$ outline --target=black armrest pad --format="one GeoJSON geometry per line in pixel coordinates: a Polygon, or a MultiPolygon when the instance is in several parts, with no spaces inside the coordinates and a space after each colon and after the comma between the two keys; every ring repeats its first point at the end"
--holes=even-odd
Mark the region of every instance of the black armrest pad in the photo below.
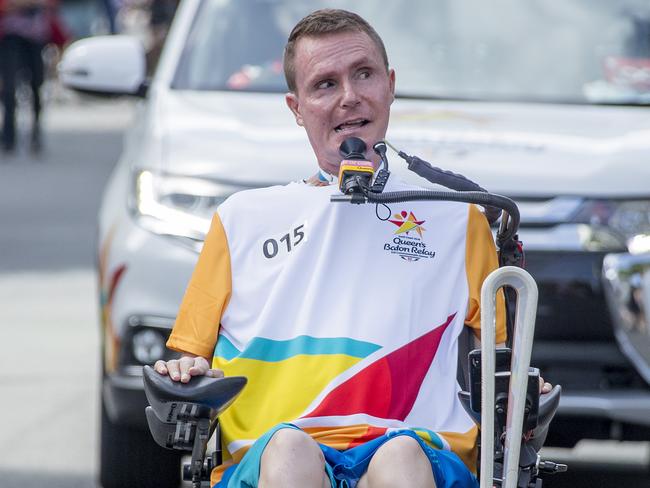
{"type": "Polygon", "coordinates": [[[538,428],[544,428],[550,423],[554,416],[559,405],[562,389],[560,385],[555,385],[552,390],[548,393],[540,395],[538,417],[538,428]]]}
{"type": "MultiPolygon", "coordinates": [[[[247,383],[247,379],[241,376],[221,378],[212,378],[204,376],[193,377],[188,383],[173,381],[166,375],[161,375],[149,366],[144,366],[143,371],[143,377],[146,396],[149,402],[159,419],[165,422],[175,422],[182,415],[190,413],[190,409],[182,408],[184,404],[198,407],[199,411],[212,410],[212,415],[217,415],[230,405],[239,394],[247,383]]],[[[197,413],[194,417],[207,415],[197,413]]]]}

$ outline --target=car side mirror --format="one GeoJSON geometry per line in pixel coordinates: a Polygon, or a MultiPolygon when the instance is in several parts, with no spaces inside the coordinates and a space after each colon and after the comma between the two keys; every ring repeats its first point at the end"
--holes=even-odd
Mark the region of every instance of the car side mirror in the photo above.
{"type": "Polygon", "coordinates": [[[70,45],[64,52],[58,67],[59,76],[64,86],[81,92],[99,95],[122,95],[145,96],[147,86],[146,79],[146,62],[144,46],[137,37],[124,35],[101,36],[79,40],[70,45]]]}

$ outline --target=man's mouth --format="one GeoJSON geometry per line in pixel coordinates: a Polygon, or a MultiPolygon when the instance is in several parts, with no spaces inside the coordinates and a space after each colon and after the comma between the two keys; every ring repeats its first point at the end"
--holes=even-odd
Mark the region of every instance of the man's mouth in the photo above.
{"type": "Polygon", "coordinates": [[[339,133],[340,132],[352,130],[360,128],[364,126],[370,122],[366,119],[355,119],[357,120],[348,121],[343,123],[339,125],[334,128],[335,132],[339,133]]]}

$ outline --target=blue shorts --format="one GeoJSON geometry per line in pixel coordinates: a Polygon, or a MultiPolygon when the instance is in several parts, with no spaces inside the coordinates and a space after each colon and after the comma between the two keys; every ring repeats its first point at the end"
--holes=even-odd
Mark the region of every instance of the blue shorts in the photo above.
{"type": "MultiPolygon", "coordinates": [[[[478,488],[478,481],[456,454],[449,451],[437,450],[430,447],[416,434],[409,430],[401,430],[392,432],[356,447],[343,451],[339,451],[319,443],[326,460],[325,470],[329,476],[332,488],[354,488],[361,476],[365,473],[374,454],[380,446],[392,438],[401,435],[410,436],[418,442],[431,462],[432,470],[437,488],[478,488]]],[[[260,470],[261,456],[272,436],[279,430],[285,428],[300,429],[294,425],[290,424],[279,424],[261,437],[252,445],[239,464],[229,467],[224,473],[222,480],[212,488],[257,488],[260,470]]]]}

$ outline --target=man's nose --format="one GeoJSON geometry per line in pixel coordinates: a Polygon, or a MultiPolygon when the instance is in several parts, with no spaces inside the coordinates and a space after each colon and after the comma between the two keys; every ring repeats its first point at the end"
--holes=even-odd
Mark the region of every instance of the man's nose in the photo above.
{"type": "Polygon", "coordinates": [[[360,103],[360,97],[356,88],[352,82],[347,82],[342,84],[342,91],[341,106],[345,108],[350,108],[355,106],[360,103]]]}

